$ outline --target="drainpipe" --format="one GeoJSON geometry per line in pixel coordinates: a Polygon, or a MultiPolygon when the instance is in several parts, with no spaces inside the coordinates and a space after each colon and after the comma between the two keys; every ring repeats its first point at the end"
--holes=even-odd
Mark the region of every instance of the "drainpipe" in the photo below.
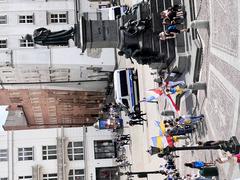
{"type": "Polygon", "coordinates": [[[62,163],[63,167],[62,165],[63,180],[66,180],[66,171],[65,156],[65,139],[64,132],[64,128],[65,127],[61,126],[61,134],[62,148],[62,163]]]}
{"type": "Polygon", "coordinates": [[[83,147],[84,151],[84,174],[85,180],[86,180],[90,179],[88,177],[88,165],[87,154],[88,156],[87,151],[87,127],[85,126],[83,126],[83,145],[84,149],[83,147]]]}
{"type": "Polygon", "coordinates": [[[7,160],[8,166],[8,179],[10,179],[10,152],[9,154],[10,150],[10,144],[9,133],[11,133],[11,131],[7,131],[7,149],[8,155],[7,153],[8,157],[8,162],[7,160]]]}
{"type": "Polygon", "coordinates": [[[11,151],[12,159],[12,180],[14,180],[14,173],[15,175],[14,170],[14,131],[11,131],[11,147],[12,145],[11,149],[12,153],[11,151]]]}

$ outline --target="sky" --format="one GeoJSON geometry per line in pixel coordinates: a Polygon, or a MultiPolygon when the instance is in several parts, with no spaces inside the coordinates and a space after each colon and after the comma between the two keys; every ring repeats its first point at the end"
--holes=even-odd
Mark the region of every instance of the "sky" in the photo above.
{"type": "Polygon", "coordinates": [[[2,125],[4,124],[8,113],[6,110],[6,107],[8,106],[0,106],[0,131],[3,131],[2,125]]]}

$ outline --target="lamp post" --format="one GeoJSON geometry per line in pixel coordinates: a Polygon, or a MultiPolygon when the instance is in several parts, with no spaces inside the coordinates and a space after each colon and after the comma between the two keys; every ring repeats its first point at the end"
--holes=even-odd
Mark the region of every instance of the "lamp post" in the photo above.
{"type": "Polygon", "coordinates": [[[117,172],[117,175],[122,176],[124,175],[131,176],[137,175],[139,178],[147,178],[148,174],[159,174],[166,175],[168,174],[164,171],[162,170],[158,170],[160,171],[146,171],[132,172],[123,172],[125,173],[121,172],[117,172]]]}
{"type": "Polygon", "coordinates": [[[155,150],[153,154],[158,154],[159,157],[164,157],[165,155],[169,155],[170,153],[175,151],[190,150],[202,150],[219,149],[227,152],[228,151],[233,154],[238,154],[240,151],[240,145],[236,137],[237,136],[232,136],[229,141],[219,141],[219,143],[214,144],[214,141],[213,144],[202,145],[200,146],[196,146],[184,147],[186,146],[180,147],[169,147],[169,146],[161,150],[162,149],[158,148],[158,153],[155,148],[155,150]]]}

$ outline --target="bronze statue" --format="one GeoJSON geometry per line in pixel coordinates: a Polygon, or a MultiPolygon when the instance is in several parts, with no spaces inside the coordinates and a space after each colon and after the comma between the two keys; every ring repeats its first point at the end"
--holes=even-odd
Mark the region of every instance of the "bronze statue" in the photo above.
{"type": "MultiPolygon", "coordinates": [[[[47,29],[42,27],[43,28],[39,28],[35,30],[34,29],[33,36],[33,40],[35,44],[37,44],[45,46],[51,45],[62,46],[67,46],[70,39],[74,39],[74,32],[75,34],[74,28],[72,28],[68,30],[64,30],[52,32],[50,32],[52,31],[47,29]]],[[[29,39],[31,37],[28,35],[26,35],[25,39],[29,39]]]]}

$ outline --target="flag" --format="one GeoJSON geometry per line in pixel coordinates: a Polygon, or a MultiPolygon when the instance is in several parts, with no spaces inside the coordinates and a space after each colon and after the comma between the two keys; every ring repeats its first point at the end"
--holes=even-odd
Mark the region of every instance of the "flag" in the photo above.
{"type": "Polygon", "coordinates": [[[174,138],[171,136],[155,136],[151,138],[153,146],[161,149],[161,150],[167,147],[174,147],[174,138]]]}
{"type": "Polygon", "coordinates": [[[156,101],[158,100],[158,96],[156,96],[150,95],[152,96],[148,96],[143,100],[147,102],[156,101]]]}
{"type": "Polygon", "coordinates": [[[162,136],[164,135],[166,131],[165,126],[163,122],[164,121],[157,121],[156,119],[155,124],[155,126],[159,127],[159,135],[162,136]]]}
{"type": "Polygon", "coordinates": [[[175,139],[177,138],[172,138],[174,137],[168,135],[167,137],[166,135],[166,137],[168,144],[169,147],[173,147],[174,145],[174,139],[175,139]]]}
{"type": "Polygon", "coordinates": [[[166,95],[165,93],[165,97],[174,111],[179,114],[179,108],[175,103],[169,94],[166,95]]]}
{"type": "Polygon", "coordinates": [[[159,88],[155,88],[157,89],[152,89],[146,90],[156,95],[161,96],[163,94],[163,90],[159,88]]]}
{"type": "Polygon", "coordinates": [[[142,101],[149,102],[154,101],[158,101],[158,99],[163,93],[164,92],[160,89],[158,88],[156,89],[151,89],[147,90],[147,93],[150,95],[146,96],[146,98],[142,101]]]}
{"type": "Polygon", "coordinates": [[[169,144],[167,138],[164,136],[155,136],[151,138],[153,146],[156,147],[161,148],[159,149],[163,149],[169,146],[169,144]]]}

